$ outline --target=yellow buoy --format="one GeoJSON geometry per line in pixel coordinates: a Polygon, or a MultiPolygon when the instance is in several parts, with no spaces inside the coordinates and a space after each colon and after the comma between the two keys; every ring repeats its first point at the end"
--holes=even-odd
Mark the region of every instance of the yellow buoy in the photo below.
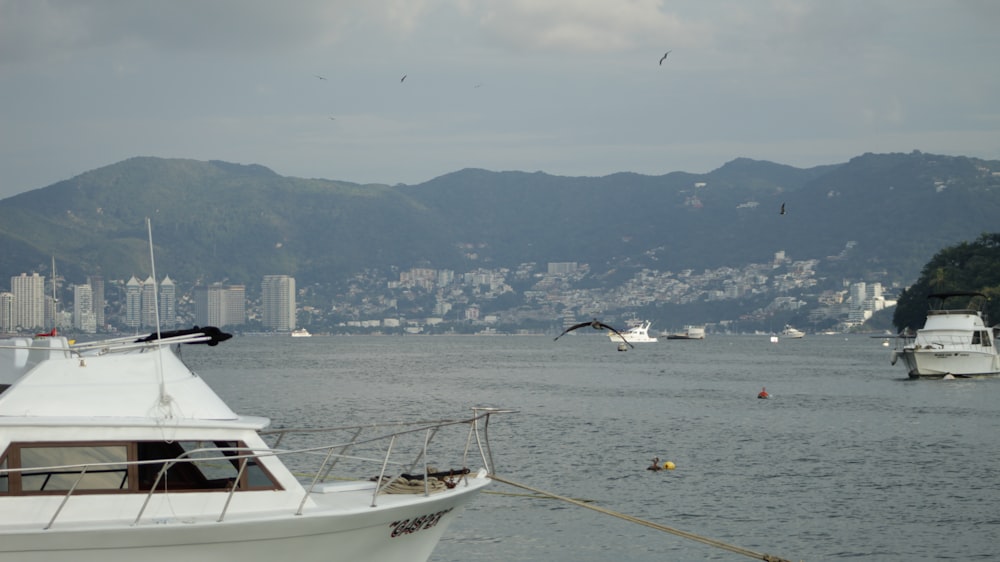
{"type": "Polygon", "coordinates": [[[676,468],[676,466],[673,462],[669,461],[667,461],[663,464],[663,468],[668,470],[672,470],[676,468]]]}

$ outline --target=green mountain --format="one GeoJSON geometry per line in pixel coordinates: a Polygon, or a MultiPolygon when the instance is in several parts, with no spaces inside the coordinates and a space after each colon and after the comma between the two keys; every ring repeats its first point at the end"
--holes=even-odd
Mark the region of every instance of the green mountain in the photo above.
{"type": "Polygon", "coordinates": [[[918,280],[901,293],[893,318],[893,323],[898,330],[916,330],[923,327],[928,307],[927,298],[929,294],[966,291],[979,292],[987,296],[986,310],[987,322],[1000,320],[1000,233],[984,234],[972,242],[965,242],[941,250],[925,265],[918,280]]]}
{"type": "Polygon", "coordinates": [[[574,261],[588,264],[610,284],[618,273],[644,268],[675,271],[767,262],[780,249],[795,259],[819,259],[829,280],[856,279],[909,285],[936,251],[995,229],[1000,210],[1000,162],[913,152],[906,154],[865,154],[842,164],[805,169],[740,158],[704,175],[676,172],[654,177],[622,172],[604,177],[564,177],[538,173],[461,170],[418,185],[363,185],[329,180],[282,177],[263,166],[144,157],[131,159],[0,201],[0,279],[35,270],[45,274],[54,255],[60,274],[75,283],[96,272],[110,279],[148,276],[150,259],[144,218],[151,218],[158,273],[187,283],[223,281],[256,285],[264,274],[294,274],[300,286],[334,282],[367,270],[418,267],[447,268],[462,272],[481,267],[512,267],[524,262],[574,261]]]}

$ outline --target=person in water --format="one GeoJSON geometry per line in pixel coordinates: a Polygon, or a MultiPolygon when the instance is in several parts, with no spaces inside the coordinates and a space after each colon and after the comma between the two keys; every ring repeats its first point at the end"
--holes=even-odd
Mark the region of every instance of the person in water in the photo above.
{"type": "Polygon", "coordinates": [[[769,395],[765,387],[762,387],[762,390],[759,392],[757,397],[761,399],[765,399],[769,398],[769,395]]]}

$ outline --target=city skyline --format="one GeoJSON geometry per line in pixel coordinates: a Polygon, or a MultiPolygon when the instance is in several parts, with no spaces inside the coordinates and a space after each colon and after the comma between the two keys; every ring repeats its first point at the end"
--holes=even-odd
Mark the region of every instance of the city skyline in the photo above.
{"type": "MultiPolygon", "coordinates": [[[[174,323],[239,327],[280,332],[291,331],[299,327],[403,331],[414,333],[454,328],[459,325],[484,327],[517,324],[538,327],[600,315],[624,320],[639,311],[669,304],[682,306],[703,302],[734,302],[751,298],[761,302],[757,310],[744,312],[718,322],[727,329],[742,322],[764,322],[772,316],[800,315],[810,325],[835,325],[844,330],[863,324],[876,312],[893,305],[878,282],[845,281],[841,289],[817,290],[817,266],[820,260],[796,260],[779,250],[770,262],[698,272],[690,270],[669,271],[641,270],[624,285],[585,289],[577,286],[593,274],[590,264],[573,262],[524,263],[515,268],[478,268],[465,272],[427,267],[401,269],[390,279],[356,277],[347,281],[354,300],[334,300],[317,308],[315,286],[303,289],[304,304],[299,307],[293,276],[271,275],[262,277],[259,301],[249,297],[245,286],[221,283],[199,284],[174,294],[175,283],[166,275],[169,297],[160,301],[160,327],[172,327],[174,323]],[[406,304],[423,300],[423,305],[406,304]]],[[[110,286],[122,286],[120,309],[108,317],[121,319],[108,324],[134,330],[156,327],[155,315],[151,314],[150,279],[142,282],[133,275],[127,282],[111,281],[110,286]]],[[[80,326],[78,318],[70,324],[80,326]]]]}

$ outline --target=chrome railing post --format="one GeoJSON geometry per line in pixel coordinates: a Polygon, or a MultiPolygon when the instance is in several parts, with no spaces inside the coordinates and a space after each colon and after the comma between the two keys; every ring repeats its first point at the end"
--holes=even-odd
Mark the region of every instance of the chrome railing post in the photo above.
{"type": "Polygon", "coordinates": [[[390,440],[378,479],[373,494],[371,507],[376,507],[376,499],[382,485],[382,481],[390,457],[391,451],[396,439],[396,435],[394,433],[390,440]]]}
{"type": "Polygon", "coordinates": [[[47,530],[51,528],[53,524],[75,489],[86,473],[88,466],[83,466],[80,474],[67,492],[60,504],[47,525],[42,529],[47,530]]]}
{"type": "Polygon", "coordinates": [[[217,522],[222,522],[224,519],[234,493],[239,486],[240,482],[245,471],[248,459],[245,455],[241,459],[240,466],[238,473],[229,492],[217,522]]]}
{"type": "Polygon", "coordinates": [[[333,454],[333,449],[329,448],[323,462],[320,467],[316,472],[310,485],[306,490],[300,503],[295,515],[301,515],[303,511],[305,502],[314,489],[316,484],[319,480],[324,468],[333,454]]]}

